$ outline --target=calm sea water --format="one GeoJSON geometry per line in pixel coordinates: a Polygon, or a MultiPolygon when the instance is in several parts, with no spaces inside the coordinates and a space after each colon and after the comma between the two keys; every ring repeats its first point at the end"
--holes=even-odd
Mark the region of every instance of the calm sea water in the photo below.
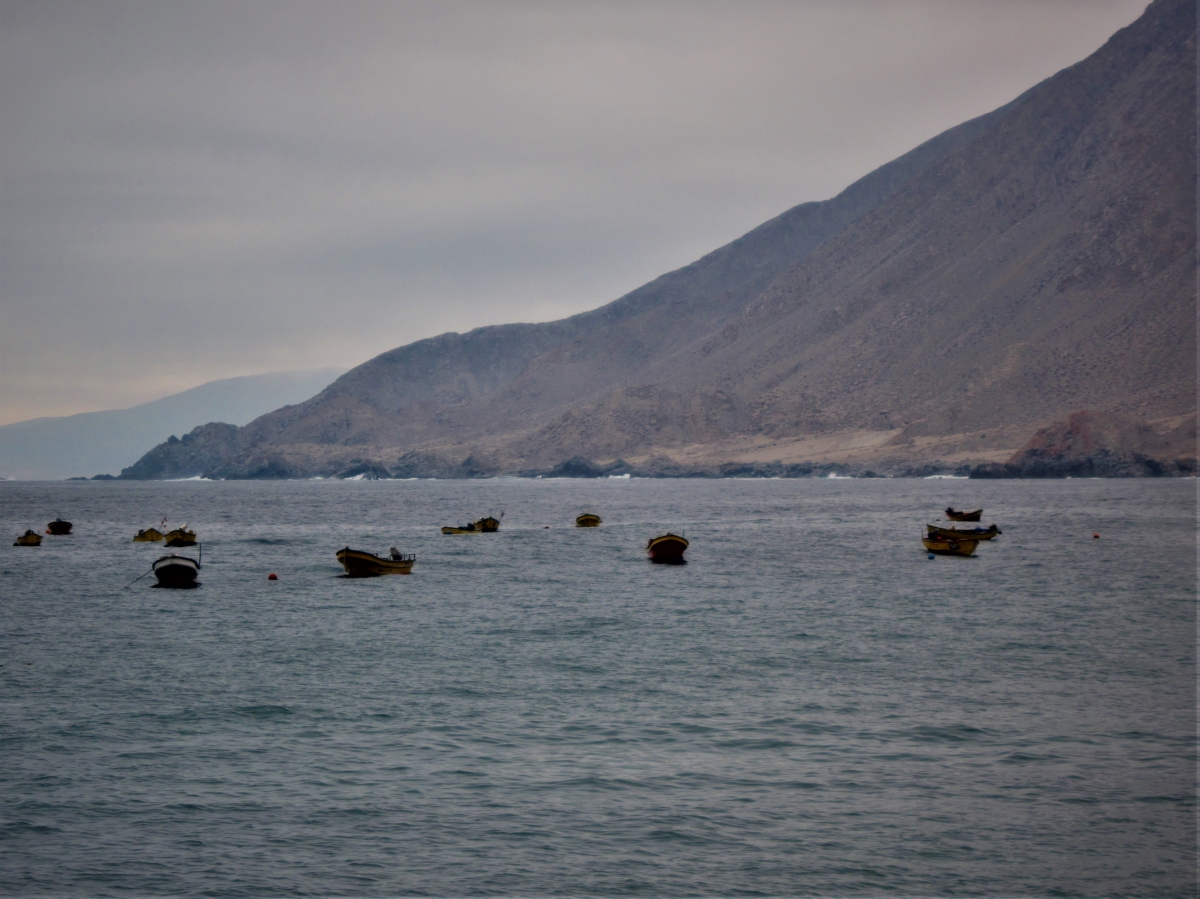
{"type": "Polygon", "coordinates": [[[504,895],[1194,895],[1196,891],[1196,485],[1195,481],[497,480],[468,482],[0,483],[0,533],[13,535],[62,515],[76,531],[32,549],[0,545],[0,890],[6,894],[91,896],[504,895]],[[155,589],[150,576],[125,588],[164,550],[128,541],[163,517],[195,527],[203,542],[202,588],[189,591],[155,589]],[[982,507],[1005,533],[971,559],[925,557],[919,529],[946,505],[982,507]],[[345,580],[333,554],[345,545],[381,552],[394,545],[419,557],[412,576],[345,580]],[[644,559],[644,541],[669,527],[692,540],[686,567],[653,566],[644,559]],[[500,534],[443,538],[437,526],[504,511],[500,534]],[[605,517],[596,531],[570,527],[585,509],[605,517]]]}

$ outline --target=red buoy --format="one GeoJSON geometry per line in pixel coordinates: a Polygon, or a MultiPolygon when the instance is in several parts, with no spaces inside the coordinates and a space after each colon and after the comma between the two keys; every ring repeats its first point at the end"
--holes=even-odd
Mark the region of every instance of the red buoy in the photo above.
{"type": "Polygon", "coordinates": [[[268,574],[268,580],[276,580],[278,579],[276,573],[272,572],[268,574]]]}
{"type": "Polygon", "coordinates": [[[1099,539],[1100,536],[1099,533],[1094,533],[1093,536],[1094,539],[1099,539]]]}

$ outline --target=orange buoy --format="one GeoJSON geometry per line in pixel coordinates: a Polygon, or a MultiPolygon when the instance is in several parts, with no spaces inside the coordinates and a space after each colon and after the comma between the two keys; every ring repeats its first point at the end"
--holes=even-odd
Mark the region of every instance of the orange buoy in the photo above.
{"type": "Polygon", "coordinates": [[[276,573],[272,572],[268,574],[268,580],[276,580],[278,579],[276,573]]]}
{"type": "Polygon", "coordinates": [[[1093,539],[1099,539],[1100,536],[1099,533],[1094,533],[1093,535],[1093,539]]]}

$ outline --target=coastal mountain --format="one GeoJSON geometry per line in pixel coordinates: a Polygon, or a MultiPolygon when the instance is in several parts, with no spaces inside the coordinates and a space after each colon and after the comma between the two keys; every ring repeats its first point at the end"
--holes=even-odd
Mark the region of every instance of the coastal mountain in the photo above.
{"type": "Polygon", "coordinates": [[[119,472],[160,440],[192,430],[196,425],[216,420],[242,425],[270,410],[311,397],[345,371],[341,368],[321,368],[221,379],[167,397],[124,409],[39,419],[0,426],[0,476],[12,479],[36,480],[119,472]]]}
{"type": "Polygon", "coordinates": [[[568,462],[585,471],[642,470],[708,473],[775,465],[850,464],[900,472],[936,462],[963,466],[1008,460],[1038,429],[1086,408],[1177,426],[1196,407],[1195,258],[1195,5],[1181,0],[1160,0],[1089,58],[1055,75],[998,111],[951,130],[862,179],[831,201],[801,205],[698,261],[593,312],[541,325],[508,325],[433,338],[390,351],[352,370],[309,401],[270,413],[223,437],[222,462],[175,454],[176,474],[198,469],[225,477],[329,475],[356,469],[411,475],[554,471],[568,462]]]}

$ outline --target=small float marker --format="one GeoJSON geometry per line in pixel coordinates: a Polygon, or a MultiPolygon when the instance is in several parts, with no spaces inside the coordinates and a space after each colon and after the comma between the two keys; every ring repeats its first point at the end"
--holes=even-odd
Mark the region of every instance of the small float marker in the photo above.
{"type": "Polygon", "coordinates": [[[1098,539],[1100,538],[1100,534],[1098,533],[1094,533],[1093,535],[1093,539],[1098,539]]]}
{"type": "Polygon", "coordinates": [[[550,526],[544,526],[544,529],[550,529],[550,526]]]}
{"type": "Polygon", "coordinates": [[[929,553],[927,557],[928,557],[929,560],[933,560],[935,557],[933,553],[929,553]]]}
{"type": "Polygon", "coordinates": [[[269,574],[267,579],[270,580],[275,581],[273,580],[278,580],[277,574],[273,572],[269,573],[269,574]]]}

